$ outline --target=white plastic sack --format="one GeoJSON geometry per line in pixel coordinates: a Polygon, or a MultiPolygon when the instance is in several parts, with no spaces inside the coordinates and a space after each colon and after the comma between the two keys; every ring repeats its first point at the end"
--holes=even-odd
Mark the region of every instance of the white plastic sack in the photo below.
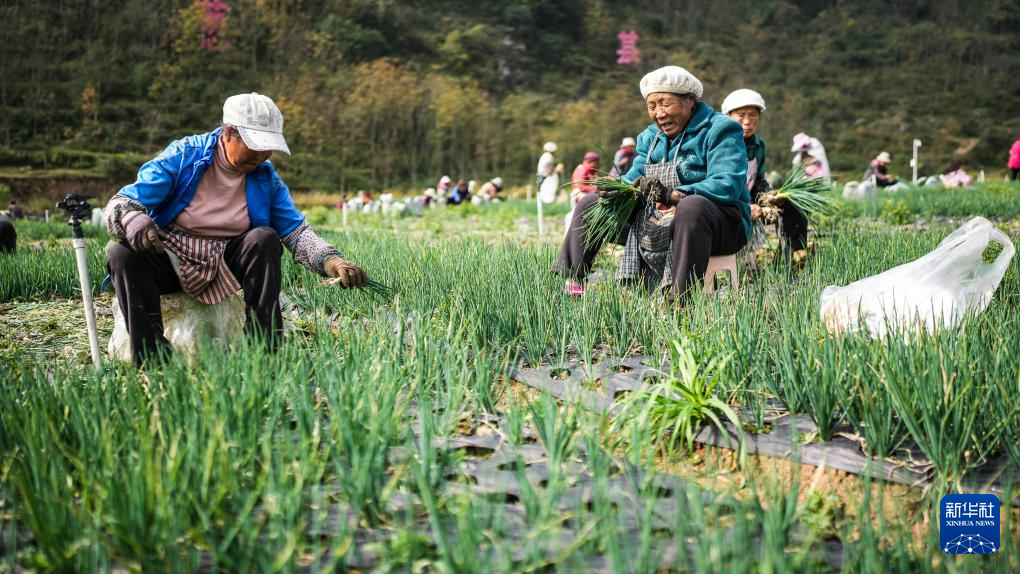
{"type": "Polygon", "coordinates": [[[543,203],[550,204],[555,202],[558,188],[559,186],[559,175],[554,173],[553,175],[546,177],[538,191],[538,196],[543,203]]]}
{"type": "MultiPolygon", "coordinates": [[[[175,349],[181,350],[189,355],[194,355],[196,350],[195,346],[198,340],[208,337],[215,342],[224,342],[242,335],[245,321],[245,305],[242,295],[238,293],[215,305],[207,305],[182,292],[160,296],[164,327],[164,335],[175,349]]],[[[114,319],[114,329],[108,344],[108,353],[113,358],[131,362],[130,342],[125,321],[116,297],[112,304],[114,319]]]]}
{"type": "Polygon", "coordinates": [[[986,309],[1015,252],[1012,241],[985,219],[977,216],[943,239],[936,249],[916,260],[842,287],[830,285],[822,293],[820,303],[821,319],[830,332],[834,333],[863,327],[874,337],[883,338],[888,331],[902,331],[909,334],[910,329],[921,324],[931,333],[939,327],[952,328],[962,320],[979,314],[986,309]],[[991,240],[1001,244],[1003,248],[993,263],[984,263],[981,256],[991,240]]]}
{"type": "Polygon", "coordinates": [[[866,199],[876,196],[876,187],[870,179],[863,182],[851,181],[845,184],[842,195],[843,199],[866,199]]]}

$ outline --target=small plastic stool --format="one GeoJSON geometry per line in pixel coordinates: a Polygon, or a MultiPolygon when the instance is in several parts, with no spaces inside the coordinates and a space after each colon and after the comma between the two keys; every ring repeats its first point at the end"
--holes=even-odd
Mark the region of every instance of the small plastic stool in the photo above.
{"type": "Polygon", "coordinates": [[[728,271],[732,287],[735,291],[739,285],[739,280],[736,254],[710,257],[705,275],[704,286],[705,293],[713,294],[716,290],[716,271],[728,271]]]}

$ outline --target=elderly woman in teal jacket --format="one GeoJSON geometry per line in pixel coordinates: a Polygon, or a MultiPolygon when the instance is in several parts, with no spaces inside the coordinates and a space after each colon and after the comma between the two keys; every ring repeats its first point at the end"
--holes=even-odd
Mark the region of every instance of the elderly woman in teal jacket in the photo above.
{"type": "MultiPolygon", "coordinates": [[[[686,70],[676,66],[668,66],[649,73],[641,80],[640,87],[652,123],[637,138],[637,153],[632,167],[622,178],[641,189],[642,198],[616,240],[626,247],[616,278],[625,282],[642,281],[649,288],[660,287],[667,291],[670,302],[683,302],[691,289],[703,280],[710,256],[734,254],[745,245],[751,235],[750,196],[745,184],[747,162],[741,127],[700,100],[703,90],[701,82],[686,70]]],[[[586,240],[583,213],[600,198],[591,193],[579,203],[564,241],[556,269],[567,277],[565,291],[575,295],[584,294],[582,285],[601,246],[586,240]]]]}
{"type": "Polygon", "coordinates": [[[314,233],[302,214],[296,208],[287,187],[268,160],[274,151],[290,153],[283,135],[283,116],[273,101],[256,93],[232,96],[224,103],[223,128],[172,142],[159,156],[141,166],[136,181],[122,188],[107,204],[107,230],[120,242],[109,246],[107,265],[126,324],[135,363],[141,363],[147,355],[170,347],[163,334],[160,295],[181,291],[206,304],[216,304],[239,290],[243,290],[251,329],[274,344],[283,329],[280,305],[282,246],[293,252],[295,260],[319,275],[335,278],[344,287],[358,287],[366,281],[365,273],[314,233]]]}

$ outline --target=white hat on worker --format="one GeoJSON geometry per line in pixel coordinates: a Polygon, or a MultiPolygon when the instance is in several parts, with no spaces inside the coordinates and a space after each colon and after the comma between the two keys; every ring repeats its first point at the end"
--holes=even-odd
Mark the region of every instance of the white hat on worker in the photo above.
{"type": "Polygon", "coordinates": [[[762,112],[766,110],[766,106],[763,97],[756,91],[744,88],[736,90],[729,94],[723,101],[721,105],[721,109],[722,113],[727,114],[734,110],[749,106],[753,106],[759,108],[762,112]]]}
{"type": "Polygon", "coordinates": [[[623,139],[621,143],[621,147],[625,147],[636,146],[636,142],[634,138],[629,136],[624,138],[623,139]]]}
{"type": "Polygon", "coordinates": [[[660,92],[671,93],[682,95],[691,94],[700,99],[703,94],[703,86],[700,80],[684,68],[677,66],[666,66],[645,74],[640,83],[640,89],[643,98],[647,99],[649,94],[660,92]]]}
{"type": "Polygon", "coordinates": [[[554,153],[557,151],[558,147],[555,142],[549,141],[544,144],[543,149],[544,152],[554,153]]]}
{"type": "Polygon", "coordinates": [[[498,188],[502,188],[503,186],[503,181],[501,177],[496,177],[491,180],[491,182],[494,186],[498,188]]]}
{"type": "Polygon", "coordinates": [[[889,153],[883,150],[875,159],[880,162],[887,163],[891,162],[891,157],[889,153]]]}
{"type": "Polygon", "coordinates": [[[241,94],[229,97],[225,102],[223,108],[223,124],[235,126],[246,146],[253,151],[280,151],[289,154],[291,153],[283,135],[283,115],[272,99],[267,96],[252,92],[248,94],[241,94]]]}

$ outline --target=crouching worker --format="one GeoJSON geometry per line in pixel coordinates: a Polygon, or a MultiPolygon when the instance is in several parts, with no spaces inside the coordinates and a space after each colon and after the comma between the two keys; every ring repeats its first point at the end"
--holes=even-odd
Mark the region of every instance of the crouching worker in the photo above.
{"type": "MultiPolygon", "coordinates": [[[[658,286],[667,291],[669,302],[683,304],[691,290],[701,282],[706,272],[710,256],[735,254],[745,245],[751,233],[750,202],[746,181],[747,159],[740,126],[699,100],[703,93],[702,83],[682,67],[668,66],[647,74],[639,84],[652,123],[637,138],[636,156],[630,169],[621,179],[641,189],[641,197],[626,224],[620,226],[616,242],[626,245],[617,275],[619,281],[632,282],[642,278],[650,289],[658,286]]],[[[598,194],[586,194],[579,202],[564,241],[556,268],[567,277],[566,292],[577,295],[583,294],[581,283],[587,276],[601,245],[596,241],[586,241],[585,212],[610,192],[600,190],[598,194]]]]}
{"type": "MultiPolygon", "coordinates": [[[[759,197],[772,189],[765,177],[766,147],[764,140],[757,134],[759,123],[766,106],[763,98],[758,92],[748,89],[738,89],[727,96],[720,107],[722,112],[741,125],[748,164],[746,182],[751,198],[751,218],[762,219],[763,213],[759,204],[759,197]]],[[[792,249],[794,262],[802,262],[806,257],[808,222],[804,214],[788,201],[782,205],[781,232],[792,249]]]]}
{"type": "Polygon", "coordinates": [[[108,267],[127,328],[134,360],[137,365],[150,353],[169,350],[169,344],[163,335],[160,295],[182,291],[207,305],[221,302],[241,288],[246,305],[248,330],[262,335],[274,346],[283,332],[280,306],[282,246],[291,251],[295,260],[319,275],[337,278],[344,287],[358,287],[366,281],[365,273],[312,231],[290,196],[289,190],[268,160],[273,151],[290,152],[283,135],[283,115],[268,96],[253,93],[231,96],[224,104],[222,127],[208,133],[191,136],[171,143],[161,154],[141,167],[135,183],[125,186],[110,201],[106,210],[108,231],[121,242],[109,246],[108,267]]]}
{"type": "Polygon", "coordinates": [[[11,218],[4,214],[0,213],[0,253],[14,253],[16,250],[17,234],[11,218]]]}

